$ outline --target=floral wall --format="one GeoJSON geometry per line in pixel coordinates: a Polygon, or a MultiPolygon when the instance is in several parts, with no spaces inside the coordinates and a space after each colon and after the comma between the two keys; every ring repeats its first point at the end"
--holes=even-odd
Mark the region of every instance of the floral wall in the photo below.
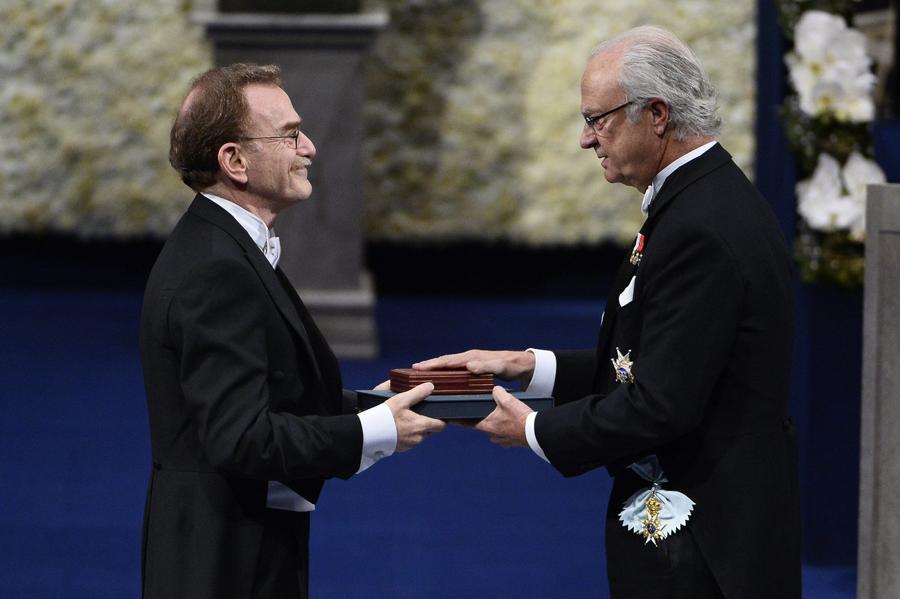
{"type": "Polygon", "coordinates": [[[695,49],[719,90],[725,129],[720,139],[747,171],[752,167],[755,75],[755,0],[720,2],[709,0],[603,2],[578,0],[388,0],[392,24],[376,45],[369,80],[371,101],[367,115],[370,131],[367,201],[370,236],[388,239],[500,238],[535,244],[630,242],[641,223],[640,194],[633,189],[607,184],[594,154],[580,149],[580,76],[590,52],[598,42],[639,24],[657,24],[671,29],[695,49]]]}
{"type": "MultiPolygon", "coordinates": [[[[574,0],[369,0],[364,6],[389,10],[392,22],[376,43],[368,66],[367,227],[371,238],[396,240],[503,239],[532,244],[628,242],[641,223],[638,192],[606,183],[594,154],[580,149],[579,78],[590,50],[598,41],[640,24],[655,23],[672,29],[697,51],[719,89],[726,127],[720,139],[747,171],[752,167],[755,70],[755,0],[722,3],[709,0],[603,2],[574,0]]],[[[168,129],[190,78],[212,64],[211,51],[199,28],[190,22],[191,11],[212,8],[211,0],[14,0],[0,4],[3,31],[0,65],[0,233],[48,231],[92,237],[166,235],[191,197],[167,163],[168,129]]]]}
{"type": "Polygon", "coordinates": [[[190,3],[177,0],[10,0],[0,3],[0,45],[0,206],[0,232],[62,232],[88,237],[125,237],[168,233],[192,196],[167,163],[168,134],[175,112],[192,77],[211,65],[211,53],[199,30],[189,23],[190,3]]]}

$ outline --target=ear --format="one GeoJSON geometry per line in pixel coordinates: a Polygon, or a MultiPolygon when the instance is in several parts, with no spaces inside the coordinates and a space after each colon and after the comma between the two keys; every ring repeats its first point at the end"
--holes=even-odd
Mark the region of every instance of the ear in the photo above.
{"type": "Polygon", "coordinates": [[[658,98],[654,98],[648,103],[647,108],[650,116],[651,122],[654,132],[657,136],[662,137],[667,128],[669,120],[669,108],[666,102],[658,98]]]}
{"type": "Polygon", "coordinates": [[[229,142],[220,146],[217,157],[219,167],[223,174],[231,181],[236,184],[242,185],[246,184],[248,180],[247,169],[248,164],[247,160],[238,144],[233,142],[229,142]]]}

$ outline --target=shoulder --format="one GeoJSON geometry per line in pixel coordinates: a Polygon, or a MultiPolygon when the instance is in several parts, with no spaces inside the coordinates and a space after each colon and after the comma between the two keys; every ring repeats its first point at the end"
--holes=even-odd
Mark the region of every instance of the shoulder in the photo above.
{"type": "Polygon", "coordinates": [[[769,203],[736,165],[730,161],[683,188],[654,228],[648,244],[664,255],[648,257],[651,263],[657,259],[670,260],[674,254],[689,252],[695,260],[708,265],[718,263],[733,270],[741,278],[745,279],[763,265],[778,263],[779,267],[790,264],[790,255],[784,235],[769,203]]]}
{"type": "Polygon", "coordinates": [[[742,230],[763,225],[767,227],[773,223],[774,215],[767,201],[736,164],[729,157],[694,179],[679,190],[657,225],[656,229],[672,233],[703,234],[719,238],[721,243],[726,243],[742,230]]]}
{"type": "Polygon", "coordinates": [[[245,293],[259,286],[259,277],[247,254],[246,249],[227,232],[188,213],[182,218],[165,243],[150,274],[147,286],[147,295],[163,289],[169,298],[190,296],[201,297],[221,294],[245,293]]]}

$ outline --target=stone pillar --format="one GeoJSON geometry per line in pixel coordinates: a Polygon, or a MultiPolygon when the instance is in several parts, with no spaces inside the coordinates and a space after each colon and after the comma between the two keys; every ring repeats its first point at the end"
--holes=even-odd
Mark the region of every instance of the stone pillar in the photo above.
{"type": "Polygon", "coordinates": [[[388,22],[387,13],[364,13],[335,15],[305,14],[206,13],[197,16],[214,45],[216,64],[223,65],[236,62],[273,63],[282,67],[283,86],[303,120],[303,130],[315,143],[318,152],[309,173],[314,192],[310,199],[280,215],[275,228],[282,241],[282,267],[297,289],[336,353],[342,357],[375,357],[378,350],[374,314],[374,294],[370,280],[363,266],[363,192],[362,151],[364,136],[362,115],[366,97],[363,59],[375,36],[388,22]]]}
{"type": "Polygon", "coordinates": [[[900,597],[900,466],[900,350],[900,185],[872,185],[868,186],[863,335],[863,353],[858,558],[858,599],[900,597]]]}

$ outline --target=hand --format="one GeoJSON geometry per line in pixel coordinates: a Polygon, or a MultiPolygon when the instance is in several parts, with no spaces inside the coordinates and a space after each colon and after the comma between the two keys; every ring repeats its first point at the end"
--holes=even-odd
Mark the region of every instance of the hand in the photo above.
{"type": "Polygon", "coordinates": [[[375,386],[373,390],[382,391],[390,391],[391,387],[391,383],[390,379],[387,380],[375,386]]]}
{"type": "Polygon", "coordinates": [[[470,350],[462,353],[445,355],[413,364],[413,368],[421,370],[464,368],[475,374],[491,373],[505,380],[519,380],[524,388],[528,385],[534,372],[535,362],[535,357],[533,353],[524,351],[502,351],[470,350]]]}
{"type": "Polygon", "coordinates": [[[412,411],[410,407],[418,403],[431,394],[434,388],[432,383],[428,382],[419,385],[408,391],[394,395],[385,401],[392,412],[397,430],[397,452],[402,452],[410,449],[420,443],[434,432],[439,432],[444,429],[446,425],[443,421],[420,415],[412,411]]]}
{"type": "Polygon", "coordinates": [[[525,431],[525,425],[528,414],[533,411],[527,405],[520,401],[500,386],[494,386],[493,391],[493,397],[497,406],[490,414],[474,427],[487,434],[491,441],[505,447],[528,447],[525,431]]]}

